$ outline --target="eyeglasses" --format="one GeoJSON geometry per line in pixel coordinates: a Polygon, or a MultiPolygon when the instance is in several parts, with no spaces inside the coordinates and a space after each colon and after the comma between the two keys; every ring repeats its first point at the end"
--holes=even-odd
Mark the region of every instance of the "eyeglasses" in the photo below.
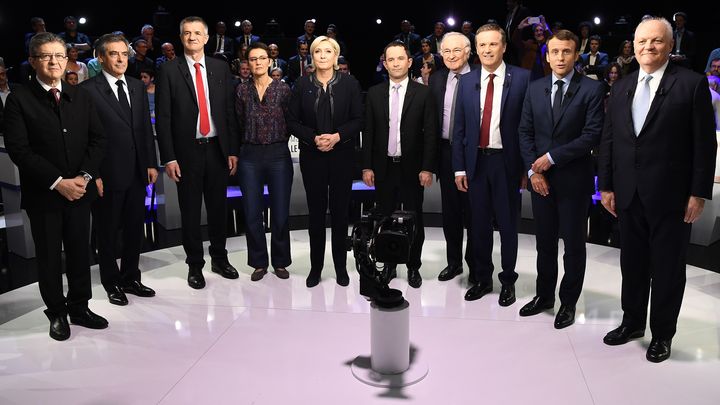
{"type": "Polygon", "coordinates": [[[442,55],[447,56],[451,54],[451,53],[454,55],[461,55],[465,48],[456,48],[452,49],[442,49],[441,52],[442,55]]]}
{"type": "Polygon", "coordinates": [[[56,60],[61,61],[65,60],[69,57],[67,55],[59,53],[55,53],[57,54],[41,54],[35,55],[32,57],[43,62],[45,62],[49,61],[54,57],[56,60]]]}
{"type": "Polygon", "coordinates": [[[257,61],[264,62],[269,59],[268,58],[267,56],[263,56],[259,57],[252,57],[248,58],[248,61],[252,63],[259,62],[257,61]]]}

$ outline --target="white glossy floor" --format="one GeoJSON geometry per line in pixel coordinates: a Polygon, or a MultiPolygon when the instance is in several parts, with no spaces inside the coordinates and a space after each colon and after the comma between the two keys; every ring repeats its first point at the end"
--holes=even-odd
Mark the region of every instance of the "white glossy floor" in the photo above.
{"type": "MultiPolygon", "coordinates": [[[[319,287],[305,288],[309,257],[306,231],[292,232],[294,262],[289,280],[281,280],[270,273],[261,282],[250,282],[243,237],[229,240],[230,259],[242,274],[239,280],[225,280],[206,269],[207,288],[198,292],[187,287],[183,251],[178,247],[145,254],[142,258],[143,282],[157,290],[157,297],[144,299],[129,295],[129,307],[110,306],[100,285],[95,285],[91,308],[108,319],[111,326],[102,332],[73,326],[71,340],[59,343],[49,338],[36,284],[0,296],[0,392],[0,404],[534,404],[717,404],[720,399],[720,275],[689,266],[687,288],[671,359],[658,365],[644,360],[649,337],[613,348],[602,344],[602,336],[620,322],[619,250],[588,244],[588,270],[575,324],[562,331],[554,330],[551,312],[524,319],[518,316],[519,309],[534,295],[534,237],[520,234],[518,302],[506,309],[497,305],[498,290],[476,302],[464,302],[466,277],[443,283],[435,279],[444,264],[444,242],[441,229],[428,229],[421,273],[425,281],[420,289],[408,288],[403,265],[392,285],[404,291],[411,306],[411,342],[415,361],[425,362],[431,370],[422,382],[399,390],[387,390],[364,385],[352,376],[349,365],[357,355],[369,355],[369,304],[358,294],[357,273],[352,271],[350,288],[337,287],[330,264],[319,287]]],[[[496,240],[496,264],[500,257],[496,240]]],[[[93,280],[100,279],[94,267],[93,280]]]]}

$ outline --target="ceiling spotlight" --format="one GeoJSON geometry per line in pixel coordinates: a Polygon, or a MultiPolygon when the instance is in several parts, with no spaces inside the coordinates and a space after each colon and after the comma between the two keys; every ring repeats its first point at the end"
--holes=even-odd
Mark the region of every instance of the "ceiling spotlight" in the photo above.
{"type": "Polygon", "coordinates": [[[80,17],[78,20],[79,24],[83,25],[87,23],[87,19],[84,17],[80,17]]]}
{"type": "Polygon", "coordinates": [[[455,19],[452,17],[448,17],[446,21],[448,26],[452,26],[451,27],[455,25],[455,19]]]}
{"type": "Polygon", "coordinates": [[[594,24],[596,25],[600,25],[601,21],[602,20],[598,17],[595,17],[593,20],[594,24]]]}
{"type": "Polygon", "coordinates": [[[379,18],[377,18],[375,22],[376,22],[377,26],[378,25],[382,24],[382,20],[379,18]]]}
{"type": "Polygon", "coordinates": [[[240,27],[241,25],[241,21],[237,20],[234,22],[234,26],[236,27],[240,27]]]}

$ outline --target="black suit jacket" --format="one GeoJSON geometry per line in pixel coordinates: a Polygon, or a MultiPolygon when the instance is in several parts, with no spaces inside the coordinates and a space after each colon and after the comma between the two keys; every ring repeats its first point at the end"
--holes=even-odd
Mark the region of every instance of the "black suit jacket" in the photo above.
{"type": "Polygon", "coordinates": [[[598,164],[598,187],[604,191],[614,191],[618,210],[628,208],[636,192],[646,209],[661,213],[685,209],[689,195],[710,199],[712,195],[716,148],[714,117],[708,86],[704,76],[670,63],[664,73],[639,136],[635,136],[632,117],[632,104],[639,73],[635,72],[613,85],[610,93],[598,164]]]}
{"type": "Polygon", "coordinates": [[[564,98],[559,119],[554,120],[551,101],[552,76],[547,76],[530,83],[523,107],[522,116],[519,128],[521,153],[525,164],[525,171],[529,170],[533,162],[539,157],[549,152],[555,164],[544,174],[550,185],[551,191],[566,195],[579,194],[591,195],[595,192],[593,163],[590,151],[599,143],[602,130],[605,88],[602,82],[595,81],[575,72],[572,78],[564,98]]]}
{"type": "MultiPolygon", "coordinates": [[[[303,76],[300,66],[300,60],[301,60],[299,55],[295,55],[288,60],[287,65],[287,70],[288,71],[284,72],[290,85],[293,85],[298,78],[303,76]]],[[[311,63],[311,59],[306,55],[304,67],[306,67],[311,63]]]]}
{"type": "MultiPolygon", "coordinates": [[[[8,97],[5,110],[4,127],[5,146],[12,160],[18,167],[20,176],[23,208],[48,211],[62,208],[64,203],[70,203],[58,191],[50,190],[51,185],[60,177],[72,178],[85,171],[96,179],[99,174],[99,168],[105,149],[105,138],[102,125],[90,96],[84,89],[62,82],[61,104],[57,106],[52,95],[43,89],[37,80],[31,80],[27,85],[16,88],[8,97]]],[[[94,183],[90,182],[83,197],[72,204],[78,204],[91,201],[98,195],[94,183]]]]}
{"type": "MultiPolygon", "coordinates": [[[[194,143],[199,113],[196,92],[191,75],[196,73],[190,71],[185,56],[181,55],[173,60],[163,64],[156,79],[155,107],[156,115],[156,129],[162,164],[177,159],[180,164],[197,150],[194,143]]],[[[230,155],[237,156],[239,137],[238,127],[234,111],[234,94],[233,79],[226,62],[205,56],[206,65],[211,117],[214,123],[222,153],[225,159],[230,155]]]]}
{"type": "MultiPolygon", "coordinates": [[[[223,53],[219,54],[224,56],[224,59],[228,62],[235,58],[235,42],[233,38],[228,36],[229,35],[224,35],[223,41],[224,45],[223,49],[223,53]]],[[[205,54],[209,56],[218,56],[214,53],[216,53],[218,42],[218,36],[213,34],[209,39],[205,46],[205,54]]]]}
{"type": "Polygon", "coordinates": [[[413,56],[421,52],[421,39],[420,35],[413,33],[408,33],[406,39],[406,34],[401,33],[394,36],[393,41],[400,41],[406,43],[411,54],[413,56]]]}
{"type": "Polygon", "coordinates": [[[147,184],[147,168],[157,168],[157,163],[155,143],[150,117],[147,93],[142,82],[129,76],[125,76],[128,91],[130,98],[132,115],[130,122],[126,117],[104,74],[101,74],[83,82],[82,86],[90,93],[104,127],[107,140],[107,151],[100,167],[100,176],[103,180],[103,186],[108,189],[123,190],[133,184],[133,174],[140,176],[139,180],[142,184],[147,184]],[[136,170],[130,170],[133,165],[136,170]]]}
{"type": "MultiPolygon", "coordinates": [[[[409,79],[403,104],[400,120],[401,165],[405,173],[412,173],[416,175],[422,171],[436,173],[437,128],[436,108],[434,100],[429,88],[409,79]]],[[[390,82],[384,82],[370,88],[367,94],[366,103],[366,115],[365,130],[362,135],[363,169],[372,169],[376,179],[383,180],[387,169],[387,154],[389,134],[389,100],[390,82]]]]}

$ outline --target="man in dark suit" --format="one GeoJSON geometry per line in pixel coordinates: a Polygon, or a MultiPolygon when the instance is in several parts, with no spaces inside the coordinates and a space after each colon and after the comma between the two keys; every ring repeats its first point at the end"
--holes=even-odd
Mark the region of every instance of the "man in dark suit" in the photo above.
{"type": "Polygon", "coordinates": [[[47,308],[45,312],[50,321],[50,337],[57,340],[67,340],[70,335],[67,315],[73,324],[95,329],[107,328],[107,320],[93,313],[87,306],[91,296],[91,281],[89,263],[90,204],[97,194],[93,180],[98,175],[105,145],[102,125],[89,95],[85,90],[61,81],[67,62],[65,42],[53,33],[40,33],[31,39],[29,63],[36,72],[36,78],[27,84],[14,90],[8,98],[5,110],[4,127],[5,144],[11,159],[19,168],[22,198],[21,205],[26,211],[30,222],[38,265],[38,282],[42,298],[47,308]],[[63,295],[62,270],[62,249],[64,245],[68,291],[67,298],[63,295]]]}
{"type": "MultiPolygon", "coordinates": [[[[384,215],[390,215],[399,204],[403,204],[404,210],[416,212],[416,231],[407,266],[409,286],[418,289],[423,282],[419,272],[424,234],[424,228],[422,215],[423,188],[432,185],[432,174],[436,169],[437,121],[435,104],[429,88],[409,79],[408,73],[412,62],[411,55],[403,42],[392,42],[384,48],[385,64],[390,80],[369,88],[366,101],[366,126],[363,135],[363,180],[365,184],[376,188],[376,201],[384,215]]],[[[386,263],[389,279],[395,276],[395,264],[386,263]]]]}
{"type": "Polygon", "coordinates": [[[687,14],[683,12],[676,12],[673,17],[675,23],[675,27],[673,34],[674,45],[669,59],[674,63],[689,69],[693,68],[694,59],[697,47],[695,33],[686,29],[687,14]]]}
{"type": "Polygon", "coordinates": [[[465,300],[477,300],[492,291],[493,217],[498,224],[501,240],[501,261],[502,271],[498,276],[502,285],[499,300],[500,305],[509,306],[516,301],[514,284],[518,277],[515,271],[518,245],[517,226],[519,211],[519,190],[523,176],[518,141],[518,123],[521,115],[523,98],[528,85],[529,74],[527,70],[505,64],[502,58],[507,46],[507,36],[498,24],[486,24],[479,28],[476,34],[476,46],[482,67],[461,77],[457,96],[453,134],[453,166],[455,183],[458,190],[469,193],[471,212],[471,233],[476,264],[475,272],[471,276],[471,287],[465,295],[465,300]]]}
{"type": "Polygon", "coordinates": [[[8,76],[7,77],[8,70],[4,64],[0,63],[0,125],[2,125],[4,107],[7,102],[7,98],[11,92],[16,89],[17,85],[13,83],[9,83],[8,76]]]}
{"type": "Polygon", "coordinates": [[[256,35],[252,34],[253,26],[250,20],[243,20],[241,23],[241,29],[243,34],[235,38],[236,43],[235,45],[237,49],[241,48],[243,44],[248,46],[256,42],[260,42],[260,37],[256,35]]]}
{"type": "Polygon", "coordinates": [[[296,40],[298,43],[302,41],[306,42],[309,47],[312,43],[317,37],[314,33],[316,26],[315,21],[311,19],[305,21],[304,26],[304,32],[302,35],[298,36],[296,40]]]}
{"type": "Polygon", "coordinates": [[[285,78],[288,72],[287,71],[288,62],[283,59],[279,57],[279,48],[277,44],[270,44],[268,45],[270,60],[269,66],[268,68],[270,73],[273,69],[277,68],[281,69],[285,78]]]}
{"type": "Polygon", "coordinates": [[[659,362],[669,358],[686,281],[685,266],[691,226],[701,214],[705,203],[712,195],[716,147],[713,112],[707,82],[703,76],[668,62],[673,47],[672,30],[666,19],[650,18],[640,23],[635,32],[634,42],[635,56],[642,68],[613,85],[609,100],[598,165],[598,186],[602,193],[602,204],[619,219],[621,247],[622,295],[623,319],[620,326],[606,335],[603,342],[615,346],[645,335],[648,301],[651,289],[650,324],[652,339],[646,355],[649,361],[659,362]]]}
{"type": "Polygon", "coordinates": [[[222,21],[218,21],[216,24],[215,35],[211,36],[205,47],[205,54],[221,59],[227,62],[229,62],[235,57],[234,40],[226,35],[226,24],[222,21]]]}
{"type": "Polygon", "coordinates": [[[434,54],[439,54],[440,44],[445,33],[445,29],[446,29],[445,25],[442,21],[438,21],[434,23],[433,33],[429,35],[425,38],[430,42],[430,52],[434,54]]]}
{"type": "Polygon", "coordinates": [[[411,55],[414,56],[420,53],[421,49],[421,37],[417,34],[412,31],[412,24],[407,20],[403,20],[401,23],[401,32],[394,37],[393,40],[400,41],[404,43],[409,50],[411,55]]]}
{"type": "Polygon", "coordinates": [[[532,82],[525,98],[519,131],[521,152],[529,178],[533,212],[536,230],[537,266],[536,296],[520,309],[520,316],[531,316],[554,307],[558,270],[558,237],[564,241],[564,275],[560,284],[559,294],[561,305],[554,322],[555,328],[560,329],[574,324],[575,307],[582,289],[586,264],[587,213],[591,197],[595,190],[591,149],[599,143],[603,119],[604,84],[575,73],[574,65],[578,57],[578,37],[570,31],[560,30],[549,38],[546,58],[552,70],[551,75],[532,82]]]}
{"type": "Polygon", "coordinates": [[[83,82],[83,86],[91,95],[105,130],[107,149],[96,182],[100,198],[95,202],[95,218],[97,222],[97,233],[100,271],[102,283],[108,295],[110,303],[117,305],[128,305],[126,292],[143,297],[155,296],[155,291],[141,283],[141,274],[138,266],[142,243],[142,226],[144,222],[145,186],[149,183],[154,183],[158,175],[155,144],[150,117],[147,94],[141,81],[125,75],[128,65],[129,45],[126,39],[120,35],[106,34],[97,41],[96,54],[102,67],[102,74],[83,82]],[[122,252],[116,252],[117,236],[122,227],[122,252]],[[116,260],[117,256],[121,258],[121,265],[119,269],[116,260]]]}
{"type": "Polygon", "coordinates": [[[300,40],[297,44],[297,54],[289,59],[286,72],[288,85],[292,86],[299,77],[306,75],[306,67],[311,63],[311,59],[309,55],[309,43],[300,40]]]}
{"type": "Polygon", "coordinates": [[[468,228],[468,240],[465,252],[465,260],[469,267],[470,274],[474,274],[475,263],[470,228],[470,208],[467,194],[458,190],[455,184],[455,178],[452,166],[452,125],[455,107],[455,97],[460,76],[472,71],[468,61],[470,53],[471,44],[467,36],[456,32],[450,32],[444,36],[441,46],[441,52],[445,67],[430,76],[429,87],[434,98],[438,113],[438,179],[441,191],[443,233],[446,241],[446,251],[447,265],[438,275],[439,281],[447,281],[452,279],[463,272],[462,260],[463,236],[464,228],[468,228]]]}
{"type": "Polygon", "coordinates": [[[589,78],[596,80],[603,80],[606,69],[609,63],[609,61],[607,53],[601,52],[599,50],[601,43],[601,37],[598,35],[594,35],[589,38],[590,44],[590,51],[580,55],[580,63],[583,73],[589,78]]]}
{"type": "Polygon", "coordinates": [[[206,207],[210,245],[211,269],[226,278],[237,279],[238,273],[227,259],[226,240],[227,189],[228,175],[234,175],[237,166],[238,130],[234,112],[234,88],[231,84],[233,79],[226,63],[205,56],[203,50],[208,38],[208,25],[199,17],[188,17],[182,20],[180,36],[184,47],[183,57],[179,57],[162,65],[156,84],[156,128],[161,158],[168,176],[177,183],[181,215],[183,247],[187,256],[186,261],[189,267],[188,282],[189,286],[196,289],[204,288],[205,282],[202,272],[204,263],[200,221],[203,196],[206,207]]]}

